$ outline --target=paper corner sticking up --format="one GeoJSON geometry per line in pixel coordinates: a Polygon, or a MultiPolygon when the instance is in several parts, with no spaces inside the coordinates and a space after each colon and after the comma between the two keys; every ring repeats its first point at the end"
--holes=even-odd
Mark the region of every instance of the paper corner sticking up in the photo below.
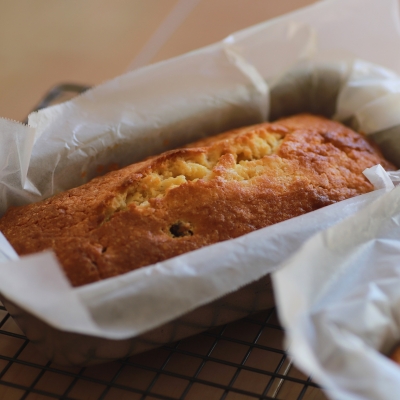
{"type": "Polygon", "coordinates": [[[365,169],[363,173],[373,186],[375,190],[382,189],[386,189],[386,191],[390,191],[395,187],[390,176],[380,164],[379,164],[372,167],[365,169]]]}

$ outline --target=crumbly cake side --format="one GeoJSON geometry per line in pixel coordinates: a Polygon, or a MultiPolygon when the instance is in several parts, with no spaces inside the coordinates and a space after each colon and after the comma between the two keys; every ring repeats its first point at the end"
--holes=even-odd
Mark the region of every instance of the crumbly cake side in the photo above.
{"type": "Polygon", "coordinates": [[[272,123],[267,123],[238,129],[199,141],[183,148],[168,152],[95,179],[84,185],[35,204],[10,209],[0,221],[0,229],[20,256],[52,248],[55,252],[72,284],[78,286],[124,273],[217,242],[230,239],[351,197],[371,191],[373,187],[362,174],[363,169],[380,163],[385,169],[393,169],[392,165],[383,159],[379,151],[361,135],[336,122],[310,115],[299,115],[272,123]]]}

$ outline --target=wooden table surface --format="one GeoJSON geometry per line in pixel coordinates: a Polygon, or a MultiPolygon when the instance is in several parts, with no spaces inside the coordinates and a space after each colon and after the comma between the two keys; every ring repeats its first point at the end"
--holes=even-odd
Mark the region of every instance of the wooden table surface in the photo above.
{"type": "MultiPolygon", "coordinates": [[[[87,85],[96,85],[131,69],[175,56],[220,40],[235,31],[316,2],[316,0],[80,0],[0,0],[0,116],[22,121],[48,90],[55,85],[62,83],[77,83],[87,85]]],[[[25,399],[38,400],[58,397],[44,395],[50,393],[60,393],[60,398],[93,399],[103,398],[138,399],[145,396],[114,388],[105,391],[101,382],[108,379],[105,374],[113,375],[120,364],[114,363],[108,366],[84,370],[54,369],[35,349],[29,342],[24,341],[22,333],[0,304],[0,373],[3,383],[0,387],[0,399],[25,399]],[[19,363],[11,363],[8,357],[18,357],[19,363]],[[79,372],[82,379],[73,378],[79,372]],[[25,390],[27,386],[33,388],[29,393],[25,390]]],[[[256,390],[257,384],[269,396],[278,389],[288,398],[298,398],[302,385],[264,389],[265,383],[263,376],[244,371],[238,378],[245,390],[256,390]],[[292,390],[298,390],[293,396],[287,397],[292,390]]],[[[152,366],[148,366],[147,376],[132,363],[125,366],[118,379],[127,378],[119,385],[140,385],[146,380],[152,381],[152,366]]],[[[167,395],[174,399],[176,394],[171,388],[171,379],[164,382],[160,377],[152,390],[160,399],[167,395]]],[[[194,384],[186,398],[197,400],[215,398],[199,384],[194,384]]],[[[231,374],[229,367],[216,363],[207,363],[213,367],[209,378],[198,375],[201,379],[213,379],[231,374]],[[218,367],[227,369],[221,372],[218,367]]],[[[304,399],[325,399],[320,390],[312,386],[307,386],[304,399]]],[[[175,367],[184,370],[190,367],[182,353],[175,367]]],[[[233,342],[232,347],[223,351],[231,358],[235,356],[239,344],[233,342]]],[[[244,335],[249,335],[249,327],[239,328],[248,322],[241,322],[235,329],[234,336],[242,329],[244,335]]],[[[164,350],[160,349],[156,355],[146,355],[146,360],[159,360],[164,350]]],[[[289,369],[287,362],[274,368],[281,374],[289,369]]],[[[293,380],[306,378],[291,370],[293,380]]],[[[245,399],[250,397],[238,395],[226,397],[230,399],[245,399]]],[[[260,362],[265,363],[265,356],[260,347],[260,362]]],[[[215,336],[212,331],[204,337],[211,340],[215,336]]],[[[192,348],[196,351],[199,341],[192,348]]]]}

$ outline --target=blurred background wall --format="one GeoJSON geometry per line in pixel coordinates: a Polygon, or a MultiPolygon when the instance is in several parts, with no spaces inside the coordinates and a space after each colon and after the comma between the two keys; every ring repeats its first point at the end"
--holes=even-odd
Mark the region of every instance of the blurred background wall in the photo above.
{"type": "Polygon", "coordinates": [[[40,99],[52,86],[62,83],[98,84],[133,68],[169,58],[220,40],[235,31],[316,2],[318,0],[67,0],[0,0],[0,117],[23,120],[40,99]]]}

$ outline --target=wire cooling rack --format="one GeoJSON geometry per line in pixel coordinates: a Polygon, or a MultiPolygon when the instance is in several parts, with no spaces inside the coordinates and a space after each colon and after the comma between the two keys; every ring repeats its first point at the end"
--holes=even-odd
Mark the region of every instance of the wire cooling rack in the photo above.
{"type": "MultiPolygon", "coordinates": [[[[233,323],[228,324],[154,350],[125,359],[97,366],[82,368],[60,367],[46,360],[20,330],[0,302],[0,400],[40,400],[44,399],[85,400],[153,400],[157,399],[206,400],[282,399],[287,400],[326,400],[323,392],[310,378],[305,376],[292,365],[283,346],[283,331],[278,322],[274,308],[233,323]]],[[[53,88],[40,103],[37,109],[64,101],[86,90],[86,86],[66,84],[53,88]]]]}

